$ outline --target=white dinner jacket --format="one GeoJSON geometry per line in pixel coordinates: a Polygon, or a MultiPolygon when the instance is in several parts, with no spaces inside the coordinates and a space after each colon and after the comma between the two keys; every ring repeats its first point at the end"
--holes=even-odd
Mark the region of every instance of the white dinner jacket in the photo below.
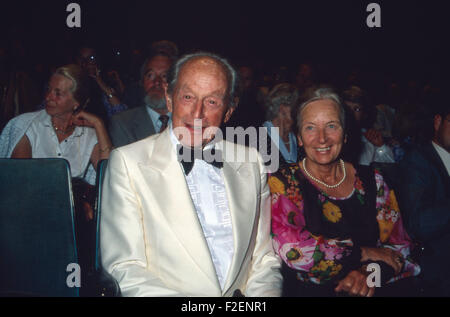
{"type": "Polygon", "coordinates": [[[238,289],[246,296],[280,296],[282,279],[280,272],[280,260],[273,251],[270,235],[270,196],[262,159],[255,150],[224,141],[217,144],[223,151],[224,162],[223,173],[232,221],[235,252],[223,290],[221,289],[204,235],[194,207],[181,165],[177,160],[175,149],[170,139],[170,128],[162,133],[114,150],[111,154],[103,185],[101,212],[101,254],[103,267],[118,280],[123,296],[232,296],[234,291],[238,289]],[[238,162],[232,157],[238,149],[253,156],[253,162],[238,162]]]}

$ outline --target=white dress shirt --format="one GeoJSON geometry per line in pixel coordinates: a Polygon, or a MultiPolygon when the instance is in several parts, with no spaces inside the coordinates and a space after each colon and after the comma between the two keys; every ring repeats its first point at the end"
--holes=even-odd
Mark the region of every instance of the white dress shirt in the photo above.
{"type": "Polygon", "coordinates": [[[36,119],[30,125],[25,133],[29,140],[32,148],[32,158],[63,158],[69,161],[72,178],[84,178],[89,184],[94,185],[96,173],[93,167],[90,163],[90,158],[94,147],[98,142],[95,129],[88,127],[76,127],[73,133],[67,138],[63,142],[59,143],[57,136],[52,125],[51,118],[45,110],[41,110],[36,119]]]}
{"type": "Polygon", "coordinates": [[[432,143],[437,152],[444,164],[446,168],[449,175],[450,175],[450,153],[448,152],[443,148],[434,142],[432,140],[432,143]]]}
{"type": "Polygon", "coordinates": [[[378,147],[371,143],[363,134],[368,130],[364,129],[361,129],[362,150],[360,154],[359,160],[359,164],[369,166],[372,162],[387,163],[395,163],[394,155],[391,148],[388,145],[384,144],[380,147],[378,147]]]}
{"type": "MultiPolygon", "coordinates": [[[[146,108],[148,114],[155,128],[155,132],[157,133],[161,130],[162,124],[161,120],[159,120],[161,114],[160,114],[147,105],[146,108]]],[[[169,117],[168,125],[170,121],[171,123],[171,118],[172,114],[173,113],[169,112],[167,114],[169,117]]]]}
{"type": "MultiPolygon", "coordinates": [[[[202,160],[196,159],[192,169],[189,175],[185,176],[192,200],[205,236],[220,285],[223,290],[234,253],[234,242],[230,210],[222,170],[202,160]]],[[[171,140],[175,150],[179,141],[174,134],[170,123],[171,140]]],[[[205,146],[205,149],[212,148],[212,144],[205,146]]]]}

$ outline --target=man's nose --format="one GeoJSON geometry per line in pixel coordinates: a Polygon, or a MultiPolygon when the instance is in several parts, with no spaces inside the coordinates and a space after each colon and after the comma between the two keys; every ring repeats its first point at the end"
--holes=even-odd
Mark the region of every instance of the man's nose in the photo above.
{"type": "Polygon", "coordinates": [[[203,102],[202,100],[199,100],[194,104],[192,113],[195,120],[196,119],[203,118],[203,113],[204,109],[203,102]]]}
{"type": "Polygon", "coordinates": [[[158,86],[162,86],[164,82],[164,78],[163,80],[162,76],[158,75],[157,74],[154,80],[154,85],[158,86]]]}

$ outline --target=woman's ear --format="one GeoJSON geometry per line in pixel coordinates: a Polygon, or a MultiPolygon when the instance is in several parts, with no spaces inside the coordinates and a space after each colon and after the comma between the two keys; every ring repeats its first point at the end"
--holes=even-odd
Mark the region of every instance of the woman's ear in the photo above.
{"type": "Polygon", "coordinates": [[[300,147],[303,146],[303,141],[302,143],[301,135],[298,134],[297,136],[298,144],[300,147]]]}

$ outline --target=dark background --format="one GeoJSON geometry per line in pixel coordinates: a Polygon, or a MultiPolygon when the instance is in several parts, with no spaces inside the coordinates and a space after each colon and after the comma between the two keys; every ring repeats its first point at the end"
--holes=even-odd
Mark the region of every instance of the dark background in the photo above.
{"type": "Polygon", "coordinates": [[[366,26],[367,4],[374,1],[342,0],[338,1],[302,1],[234,1],[230,0],[204,1],[81,0],[75,1],[57,0],[26,1],[20,0],[0,3],[0,44],[10,45],[19,39],[25,47],[27,58],[30,62],[47,60],[63,64],[66,56],[83,43],[91,43],[107,56],[115,49],[130,50],[136,48],[144,48],[154,40],[168,39],[176,42],[182,52],[199,49],[221,53],[235,62],[251,61],[254,65],[294,65],[305,61],[319,63],[324,67],[334,71],[344,71],[359,67],[378,76],[393,76],[405,79],[412,78],[445,80],[449,55],[448,49],[449,21],[444,1],[409,1],[403,0],[375,1],[381,5],[382,28],[372,30],[366,26]],[[74,1],[81,5],[82,29],[69,29],[66,25],[66,5],[74,1]]]}

